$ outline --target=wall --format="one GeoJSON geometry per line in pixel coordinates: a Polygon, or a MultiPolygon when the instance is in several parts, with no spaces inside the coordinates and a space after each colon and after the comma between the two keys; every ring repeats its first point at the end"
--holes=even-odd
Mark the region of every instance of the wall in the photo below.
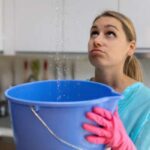
{"type": "MultiPolygon", "coordinates": [[[[31,57],[27,56],[1,56],[0,59],[0,86],[1,96],[2,100],[4,98],[2,92],[9,87],[13,85],[19,84],[25,82],[25,80],[28,80],[33,81],[34,79],[28,78],[31,76],[32,72],[31,68],[31,64],[33,60],[38,60],[40,64],[39,79],[39,80],[43,80],[44,78],[45,73],[43,69],[43,64],[46,59],[48,62],[48,66],[47,79],[79,79],[84,80],[88,79],[94,75],[94,68],[89,62],[87,56],[80,55],[72,57],[68,56],[62,56],[61,55],[60,60],[57,58],[53,56],[46,56],[42,57],[36,56],[35,55],[31,57]],[[28,60],[28,68],[26,72],[24,69],[24,62],[28,60]]],[[[149,68],[150,64],[150,60],[148,59],[140,59],[142,66],[144,74],[144,79],[145,79],[144,83],[149,86],[150,86],[150,70],[149,68]]]]}
{"type": "MultiPolygon", "coordinates": [[[[81,60],[76,62],[76,66],[75,75],[76,73],[75,77],[78,79],[87,79],[93,76],[94,72],[94,69],[89,62],[88,59],[81,59],[81,60]]],[[[150,87],[150,59],[148,58],[139,58],[140,63],[143,71],[144,78],[144,82],[146,85],[150,87]]]]}
{"type": "Polygon", "coordinates": [[[34,81],[32,68],[31,67],[32,62],[35,61],[39,63],[39,67],[38,80],[51,79],[89,79],[93,74],[94,70],[93,68],[88,61],[87,57],[82,55],[83,56],[73,56],[59,55],[55,54],[57,55],[40,56],[36,55],[31,56],[27,55],[19,56],[0,56],[0,99],[4,99],[4,97],[3,92],[8,88],[14,85],[22,83],[29,81],[34,81]],[[47,61],[47,72],[44,71],[44,62],[47,61]],[[27,61],[28,65],[27,69],[25,69],[25,65],[23,64],[27,61]],[[48,74],[47,75],[47,76],[44,75],[48,74]]]}
{"type": "Polygon", "coordinates": [[[150,59],[148,58],[143,59],[145,58],[141,59],[140,60],[140,61],[142,65],[142,69],[144,73],[144,83],[148,86],[150,87],[150,59]]]}

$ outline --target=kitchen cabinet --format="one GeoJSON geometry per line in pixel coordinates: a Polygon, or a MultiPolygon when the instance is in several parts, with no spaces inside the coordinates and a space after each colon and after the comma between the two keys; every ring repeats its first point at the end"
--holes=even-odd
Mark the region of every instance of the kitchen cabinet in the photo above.
{"type": "MultiPolygon", "coordinates": [[[[7,26],[5,28],[6,31],[11,31],[12,34],[6,35],[9,37],[13,37],[11,46],[8,46],[16,52],[29,52],[27,51],[36,52],[41,52],[56,51],[57,47],[56,42],[60,37],[60,27],[59,12],[59,8],[61,4],[61,1],[57,0],[12,0],[12,4],[5,2],[5,13],[8,15],[5,15],[6,21],[5,19],[5,23],[7,26]],[[10,14],[10,6],[13,11],[10,14]],[[11,25],[9,25],[9,21],[10,21],[13,20],[11,23],[11,25]]],[[[10,45],[10,41],[6,41],[4,45],[10,45]]],[[[7,0],[5,1],[9,1],[11,0],[7,0]]]]}
{"type": "Polygon", "coordinates": [[[2,27],[3,23],[2,22],[3,20],[2,11],[3,13],[2,8],[3,8],[2,5],[3,5],[2,0],[0,0],[0,51],[3,51],[3,36],[2,27]]]}
{"type": "Polygon", "coordinates": [[[119,11],[123,13],[129,17],[133,22],[135,26],[137,33],[137,46],[139,49],[146,48],[150,48],[150,20],[149,11],[150,1],[148,0],[138,0],[138,3],[137,0],[120,0],[119,7],[119,11]]]}
{"type": "Polygon", "coordinates": [[[14,141],[12,137],[1,137],[0,135],[0,149],[3,150],[16,150],[14,141]]]}
{"type": "Polygon", "coordinates": [[[101,0],[95,0],[94,2],[90,0],[82,0],[78,1],[68,0],[10,0],[5,0],[5,30],[6,36],[9,40],[5,40],[5,53],[19,52],[55,52],[59,51],[72,52],[87,52],[87,43],[89,36],[89,32],[91,25],[92,21],[95,17],[98,14],[102,11],[106,9],[111,9],[118,10],[118,1],[114,0],[109,1],[101,0]]]}
{"type": "Polygon", "coordinates": [[[2,1],[3,5],[2,7],[3,11],[2,15],[3,19],[3,24],[2,22],[3,27],[2,30],[4,34],[2,35],[4,36],[3,39],[3,46],[4,54],[13,55],[14,53],[14,42],[15,40],[14,35],[15,31],[14,26],[14,0],[4,0],[2,1]]]}
{"type": "Polygon", "coordinates": [[[138,1],[134,0],[113,0],[109,1],[103,0],[94,0],[94,2],[90,0],[80,0],[80,2],[73,0],[4,0],[0,0],[0,5],[3,1],[3,12],[1,4],[0,7],[0,49],[4,49],[5,54],[13,54],[16,52],[59,52],[57,51],[66,52],[87,52],[87,45],[89,37],[89,33],[92,22],[95,17],[104,10],[110,9],[114,10],[118,10],[131,18],[135,26],[137,33],[137,48],[150,48],[150,28],[149,9],[150,1],[148,0],[143,1],[141,0],[138,1]],[[2,33],[5,33],[5,39],[4,37],[2,33]]]}
{"type": "Polygon", "coordinates": [[[57,51],[57,45],[56,40],[57,42],[59,38],[60,40],[60,25],[59,14],[59,10],[61,3],[57,0],[15,0],[15,50],[18,51],[38,51],[42,52],[53,51],[57,51]]]}
{"type": "Polygon", "coordinates": [[[75,52],[87,52],[87,45],[89,37],[90,32],[90,28],[92,24],[93,19],[99,14],[103,11],[109,9],[113,10],[117,10],[118,8],[118,1],[114,0],[109,1],[103,0],[93,0],[95,1],[87,0],[74,1],[72,0],[65,0],[64,7],[64,11],[62,26],[63,30],[62,37],[64,43],[63,48],[64,51],[75,52]]]}

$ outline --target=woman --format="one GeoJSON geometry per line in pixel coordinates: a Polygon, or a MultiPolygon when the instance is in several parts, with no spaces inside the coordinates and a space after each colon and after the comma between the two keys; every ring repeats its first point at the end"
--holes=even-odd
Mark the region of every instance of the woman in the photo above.
{"type": "Polygon", "coordinates": [[[124,98],[119,101],[118,108],[113,115],[108,111],[101,108],[93,108],[92,112],[88,112],[85,116],[96,123],[102,127],[95,126],[85,123],[83,124],[83,128],[92,133],[86,137],[86,140],[92,143],[97,144],[105,144],[109,147],[114,150],[150,150],[150,143],[149,139],[150,133],[150,89],[142,83],[142,75],[140,67],[136,58],[134,54],[136,47],[136,35],[135,30],[131,21],[124,15],[114,11],[107,11],[96,17],[91,28],[89,42],[88,47],[89,59],[91,63],[95,68],[95,75],[92,79],[92,81],[103,83],[109,85],[117,91],[123,94],[124,98]]]}

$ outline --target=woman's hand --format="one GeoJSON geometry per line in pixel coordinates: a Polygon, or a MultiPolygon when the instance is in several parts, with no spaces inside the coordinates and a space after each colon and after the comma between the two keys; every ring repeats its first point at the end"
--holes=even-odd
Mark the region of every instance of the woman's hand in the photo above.
{"type": "Polygon", "coordinates": [[[118,112],[119,111],[115,111],[114,114],[106,110],[99,107],[95,107],[92,112],[88,112],[86,115],[87,118],[97,123],[97,126],[92,125],[90,124],[84,123],[83,126],[84,129],[92,133],[94,135],[90,135],[85,137],[87,141],[88,141],[95,144],[105,144],[110,147],[114,150],[136,150],[135,146],[134,145],[128,136],[124,127],[119,117],[118,112]]]}

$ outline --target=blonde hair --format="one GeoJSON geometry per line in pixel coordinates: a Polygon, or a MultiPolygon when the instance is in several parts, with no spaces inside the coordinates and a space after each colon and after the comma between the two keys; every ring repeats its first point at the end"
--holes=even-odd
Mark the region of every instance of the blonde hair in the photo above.
{"type": "MultiPolygon", "coordinates": [[[[132,22],[129,18],[122,14],[118,12],[114,11],[104,11],[103,13],[99,15],[94,19],[93,23],[98,19],[102,17],[112,17],[118,20],[122,25],[122,27],[125,33],[127,40],[127,41],[131,42],[132,41],[136,41],[136,34],[135,29],[132,22]]],[[[126,58],[123,70],[126,75],[138,81],[143,81],[143,76],[141,67],[139,62],[135,55],[131,55],[133,56],[129,56],[126,58]]]]}

